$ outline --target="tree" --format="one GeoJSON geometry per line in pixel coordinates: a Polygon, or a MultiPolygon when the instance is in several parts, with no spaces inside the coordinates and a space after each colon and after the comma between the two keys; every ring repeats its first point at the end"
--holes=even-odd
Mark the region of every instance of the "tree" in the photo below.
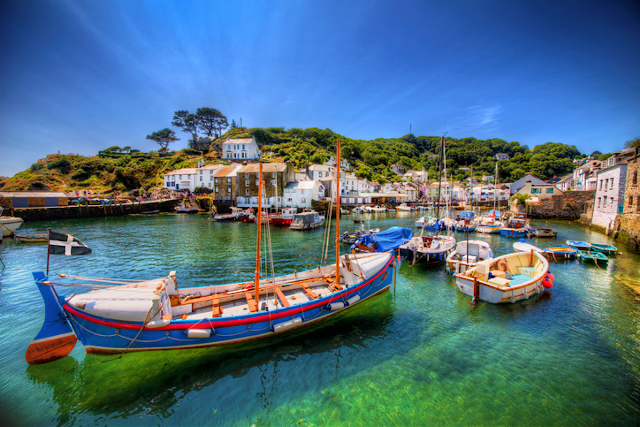
{"type": "Polygon", "coordinates": [[[192,140],[197,143],[198,140],[198,135],[197,133],[199,125],[198,119],[196,115],[190,113],[186,110],[179,110],[174,113],[172,124],[174,126],[181,128],[183,132],[190,133],[192,134],[192,140]]]}
{"type": "Polygon", "coordinates": [[[624,145],[624,148],[628,148],[639,147],[640,145],[640,137],[637,137],[637,138],[630,140],[626,141],[624,145]]]}
{"type": "Polygon", "coordinates": [[[233,118],[230,126],[233,130],[234,129],[238,127],[234,119],[233,118]]]}
{"type": "Polygon", "coordinates": [[[204,107],[205,108],[198,108],[195,115],[196,117],[197,127],[207,135],[206,136],[219,138],[223,131],[227,129],[229,125],[226,117],[217,109],[204,107]]]}
{"type": "Polygon", "coordinates": [[[162,152],[167,151],[169,144],[179,140],[179,138],[175,138],[175,132],[165,127],[165,129],[158,131],[146,136],[146,140],[147,139],[153,140],[159,144],[162,152]]]}

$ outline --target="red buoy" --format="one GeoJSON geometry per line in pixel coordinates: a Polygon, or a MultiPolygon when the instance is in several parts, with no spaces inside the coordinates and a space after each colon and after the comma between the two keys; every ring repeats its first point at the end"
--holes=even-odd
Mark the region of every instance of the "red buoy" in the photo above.
{"type": "Polygon", "coordinates": [[[546,278],[542,281],[542,285],[546,288],[549,289],[553,287],[553,285],[552,281],[546,278]]]}

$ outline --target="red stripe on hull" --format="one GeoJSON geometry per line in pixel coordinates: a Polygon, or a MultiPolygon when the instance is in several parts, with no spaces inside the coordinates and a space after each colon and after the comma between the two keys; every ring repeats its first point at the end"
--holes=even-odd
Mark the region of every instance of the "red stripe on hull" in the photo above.
{"type": "Polygon", "coordinates": [[[33,342],[29,345],[25,355],[26,361],[30,364],[38,364],[50,362],[67,356],[73,349],[77,341],[77,337],[74,335],[68,335],[66,336],[53,338],[45,341],[33,342]]]}
{"type": "MultiPolygon", "coordinates": [[[[376,280],[380,275],[386,271],[393,261],[393,256],[387,263],[375,276],[356,287],[349,288],[347,292],[329,299],[320,301],[316,303],[293,308],[279,313],[269,313],[259,316],[255,315],[247,318],[234,320],[211,320],[207,323],[214,327],[223,327],[248,325],[265,321],[273,320],[298,314],[304,311],[316,308],[344,298],[366,286],[376,280]]],[[[63,307],[66,312],[79,317],[85,320],[104,326],[122,329],[136,330],[140,329],[141,324],[131,324],[97,319],[85,313],[79,311],[66,304],[63,307]]],[[[187,330],[199,324],[201,322],[194,322],[174,321],[167,326],[158,328],[151,328],[145,327],[144,330],[187,330]]]]}

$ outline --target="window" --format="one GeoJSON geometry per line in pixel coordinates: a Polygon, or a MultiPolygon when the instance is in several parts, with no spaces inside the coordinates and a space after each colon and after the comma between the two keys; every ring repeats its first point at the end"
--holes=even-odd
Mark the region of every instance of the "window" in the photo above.
{"type": "Polygon", "coordinates": [[[227,183],[231,183],[231,179],[229,176],[227,179],[227,183]]]}
{"type": "Polygon", "coordinates": [[[204,181],[203,180],[203,178],[201,175],[200,177],[200,182],[204,181]]]}
{"type": "Polygon", "coordinates": [[[540,188],[533,188],[532,191],[532,193],[536,194],[537,193],[542,193],[542,189],[540,188]]]}
{"type": "Polygon", "coordinates": [[[218,179],[217,176],[215,179],[215,183],[218,183],[218,179]]]}
{"type": "Polygon", "coordinates": [[[628,206],[632,206],[633,202],[633,198],[634,197],[630,196],[628,198],[628,206]]]}
{"type": "Polygon", "coordinates": [[[219,188],[217,185],[215,188],[215,192],[218,193],[219,192],[219,188]]]}
{"type": "Polygon", "coordinates": [[[229,152],[227,152],[227,158],[231,158],[231,153],[229,152]]]}
{"type": "Polygon", "coordinates": [[[638,184],[637,183],[637,179],[638,171],[637,169],[633,172],[632,183],[634,185],[638,184]]]}
{"type": "Polygon", "coordinates": [[[242,144],[242,150],[245,150],[245,144],[242,144]]]}
{"type": "Polygon", "coordinates": [[[547,188],[546,191],[546,193],[550,194],[554,193],[554,189],[552,188],[547,188]]]}
{"type": "Polygon", "coordinates": [[[273,178],[277,177],[276,176],[276,172],[273,172],[272,175],[273,178]]]}
{"type": "Polygon", "coordinates": [[[640,196],[637,196],[636,201],[636,212],[639,213],[640,213],[640,196]]]}
{"type": "Polygon", "coordinates": [[[301,201],[302,203],[306,203],[306,198],[302,198],[301,201]]]}
{"type": "Polygon", "coordinates": [[[597,202],[597,208],[600,208],[601,206],[601,197],[598,197],[597,202]]]}
{"type": "Polygon", "coordinates": [[[248,189],[245,190],[245,195],[249,196],[248,195],[250,194],[250,190],[248,189]]]}
{"type": "Polygon", "coordinates": [[[606,179],[604,183],[604,191],[607,191],[608,187],[608,179],[606,179]]]}
{"type": "Polygon", "coordinates": [[[227,196],[226,200],[229,201],[231,200],[231,197],[229,196],[227,196]]]}
{"type": "Polygon", "coordinates": [[[601,180],[603,179],[599,180],[599,190],[602,191],[603,185],[603,180],[601,180]]]}
{"type": "Polygon", "coordinates": [[[227,189],[227,193],[231,193],[231,189],[229,186],[227,189]]]}

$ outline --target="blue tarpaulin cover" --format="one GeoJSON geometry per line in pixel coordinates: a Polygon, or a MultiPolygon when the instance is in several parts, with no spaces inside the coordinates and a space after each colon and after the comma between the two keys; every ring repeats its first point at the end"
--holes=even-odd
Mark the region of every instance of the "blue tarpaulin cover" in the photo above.
{"type": "Polygon", "coordinates": [[[409,241],[413,237],[413,233],[412,229],[400,227],[392,227],[387,230],[371,235],[363,235],[355,244],[351,246],[351,250],[353,250],[359,245],[367,246],[371,248],[375,248],[373,252],[385,252],[397,249],[401,245],[409,241]]]}

